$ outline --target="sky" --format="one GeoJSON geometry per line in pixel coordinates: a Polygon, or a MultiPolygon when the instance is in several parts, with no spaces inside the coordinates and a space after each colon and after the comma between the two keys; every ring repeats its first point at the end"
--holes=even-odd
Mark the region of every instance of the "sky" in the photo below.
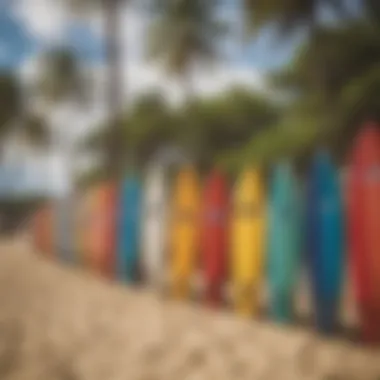
{"type": "MultiPolygon", "coordinates": [[[[0,0],[0,46],[0,67],[22,67],[39,55],[41,51],[55,44],[63,42],[74,48],[82,60],[93,66],[102,64],[102,22],[100,13],[93,12],[86,21],[80,20],[68,11],[64,0],[0,0]]],[[[251,76],[257,78],[260,73],[279,66],[288,61],[294,49],[294,44],[290,43],[274,44],[269,31],[264,32],[256,41],[243,46],[239,37],[235,38],[238,33],[239,8],[231,3],[220,11],[222,17],[236,25],[233,36],[223,41],[222,54],[224,58],[217,66],[217,71],[225,70],[226,81],[233,81],[232,77],[238,78],[251,76]]],[[[122,10],[121,15],[123,23],[122,32],[122,48],[126,53],[125,62],[134,87],[133,78],[137,65],[142,70],[157,71],[156,67],[144,59],[144,53],[147,37],[147,16],[137,7],[125,6],[122,10]]]]}
{"type": "MultiPolygon", "coordinates": [[[[95,10],[84,20],[77,17],[68,11],[66,0],[0,0],[0,68],[9,68],[17,71],[26,85],[33,83],[38,74],[39,66],[38,60],[43,51],[58,44],[64,44],[74,49],[80,59],[92,75],[94,86],[94,100],[87,110],[67,107],[53,112],[47,117],[55,130],[59,130],[66,120],[65,133],[70,134],[70,139],[75,140],[100,124],[100,120],[106,115],[104,93],[105,68],[103,58],[103,38],[101,13],[95,10]]],[[[265,72],[277,68],[289,61],[299,40],[295,39],[285,43],[275,44],[271,31],[265,31],[257,40],[245,45],[242,43],[239,19],[239,9],[234,2],[230,2],[219,11],[222,18],[236,26],[230,36],[221,43],[222,58],[209,71],[199,71],[194,74],[196,92],[201,96],[209,96],[220,92],[234,85],[244,86],[257,90],[265,90],[265,72]]],[[[147,37],[147,16],[137,7],[125,6],[121,9],[122,25],[123,73],[124,91],[128,99],[135,99],[140,93],[152,90],[159,90],[171,102],[181,102],[182,92],[180,86],[163,72],[161,68],[145,59],[145,52],[147,37]]],[[[65,166],[61,163],[67,159],[68,152],[58,144],[54,148],[50,158],[61,168],[65,166]]]]}

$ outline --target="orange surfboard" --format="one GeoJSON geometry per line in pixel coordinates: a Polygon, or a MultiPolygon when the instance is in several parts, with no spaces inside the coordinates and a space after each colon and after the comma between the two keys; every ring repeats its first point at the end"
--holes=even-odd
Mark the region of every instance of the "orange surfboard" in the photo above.
{"type": "Polygon", "coordinates": [[[87,196],[84,212],[83,240],[82,247],[83,255],[86,265],[94,271],[107,277],[112,277],[114,272],[115,258],[116,219],[116,186],[112,183],[104,183],[89,191],[91,192],[87,196]]]}
{"type": "Polygon", "coordinates": [[[200,192],[199,182],[197,174],[193,167],[189,166],[180,171],[176,179],[173,197],[173,203],[171,219],[171,258],[170,262],[171,284],[171,292],[175,298],[183,299],[189,297],[191,293],[191,285],[199,257],[199,234],[200,192]]]}
{"type": "Polygon", "coordinates": [[[95,224],[96,206],[97,196],[98,190],[97,186],[89,189],[83,194],[81,198],[80,205],[77,211],[78,212],[77,221],[77,241],[79,260],[86,268],[91,268],[92,246],[92,241],[93,225],[95,224]]]}
{"type": "Polygon", "coordinates": [[[53,235],[54,227],[54,214],[52,205],[48,204],[45,205],[36,213],[33,225],[33,229],[34,241],[35,247],[38,251],[47,256],[53,256],[54,244],[54,233],[53,235]]]}

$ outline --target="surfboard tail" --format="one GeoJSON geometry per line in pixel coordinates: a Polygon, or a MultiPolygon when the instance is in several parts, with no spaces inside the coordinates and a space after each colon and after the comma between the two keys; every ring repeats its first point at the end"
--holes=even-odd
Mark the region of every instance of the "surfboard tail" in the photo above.
{"type": "Polygon", "coordinates": [[[125,265],[118,265],[117,268],[117,275],[119,280],[123,282],[129,283],[133,283],[137,281],[138,280],[137,267],[134,265],[129,265],[123,264],[125,265]]]}
{"type": "Polygon", "coordinates": [[[282,323],[288,323],[292,321],[294,315],[293,304],[293,298],[289,295],[277,295],[272,302],[271,309],[271,313],[273,317],[277,322],[282,323]]]}
{"type": "Polygon", "coordinates": [[[220,306],[223,301],[222,292],[222,284],[220,283],[212,283],[214,284],[210,284],[206,287],[205,294],[205,304],[211,307],[215,307],[220,306]]]}
{"type": "Polygon", "coordinates": [[[237,314],[243,317],[251,317],[254,313],[255,308],[256,310],[256,302],[252,299],[242,299],[242,300],[236,302],[236,310],[237,314]]]}
{"type": "Polygon", "coordinates": [[[254,290],[252,284],[248,284],[246,285],[238,286],[236,290],[235,305],[235,309],[238,314],[244,317],[250,317],[258,313],[258,307],[259,303],[258,300],[258,296],[254,290]]]}
{"type": "Polygon", "coordinates": [[[187,281],[182,280],[184,281],[179,281],[174,283],[171,289],[171,293],[173,298],[179,300],[183,300],[189,297],[190,295],[190,283],[187,281]]]}
{"type": "Polygon", "coordinates": [[[376,344],[380,343],[380,310],[377,310],[374,308],[365,307],[365,305],[362,305],[360,318],[361,322],[361,332],[360,332],[362,340],[367,343],[371,343],[376,344]]]}
{"type": "Polygon", "coordinates": [[[338,325],[338,308],[339,302],[336,298],[331,300],[319,300],[315,315],[316,323],[317,330],[324,334],[330,334],[336,332],[338,325]]]}

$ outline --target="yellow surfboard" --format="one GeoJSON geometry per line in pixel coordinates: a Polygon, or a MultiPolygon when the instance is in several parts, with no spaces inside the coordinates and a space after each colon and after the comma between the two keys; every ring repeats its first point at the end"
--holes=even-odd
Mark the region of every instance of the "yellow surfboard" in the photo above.
{"type": "Polygon", "coordinates": [[[173,202],[171,212],[171,237],[170,284],[172,295],[176,298],[183,299],[189,296],[191,291],[191,283],[198,260],[200,199],[200,187],[198,177],[194,168],[190,166],[183,169],[179,172],[175,182],[173,196],[173,202]]]}
{"type": "Polygon", "coordinates": [[[257,314],[258,310],[258,298],[264,270],[263,266],[265,250],[266,218],[266,206],[262,179],[258,170],[252,168],[244,171],[236,184],[233,197],[233,210],[231,224],[231,269],[232,291],[233,304],[235,309],[240,315],[249,316],[257,314]]]}

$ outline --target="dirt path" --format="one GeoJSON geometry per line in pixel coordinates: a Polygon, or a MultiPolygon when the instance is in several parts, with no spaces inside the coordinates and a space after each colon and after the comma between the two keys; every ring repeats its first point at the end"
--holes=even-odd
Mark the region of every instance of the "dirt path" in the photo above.
{"type": "Polygon", "coordinates": [[[258,380],[337,379],[380,380],[380,351],[368,350],[339,341],[325,341],[302,329],[283,328],[264,323],[240,320],[226,313],[206,311],[200,308],[177,304],[160,300],[151,294],[139,291],[132,291],[115,284],[107,284],[84,273],[56,265],[32,254],[22,242],[2,241],[0,245],[0,379],[51,380],[77,380],[81,379],[98,380],[194,380],[253,379],[258,380]]]}

